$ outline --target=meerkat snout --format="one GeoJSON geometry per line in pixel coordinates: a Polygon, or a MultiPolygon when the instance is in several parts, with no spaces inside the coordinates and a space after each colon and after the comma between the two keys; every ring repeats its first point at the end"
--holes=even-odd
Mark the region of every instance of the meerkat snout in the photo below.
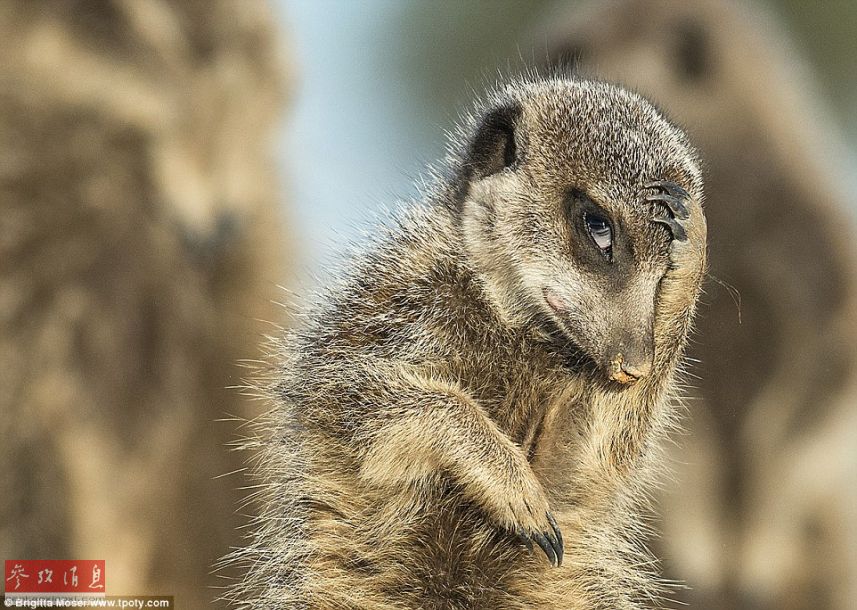
{"type": "Polygon", "coordinates": [[[654,356],[653,338],[651,333],[634,336],[630,333],[625,333],[617,344],[607,352],[608,369],[608,375],[610,379],[624,385],[632,384],[641,379],[646,377],[651,373],[654,356]]]}
{"type": "MultiPolygon", "coordinates": [[[[620,307],[610,315],[603,315],[599,321],[604,325],[604,339],[587,342],[593,345],[592,352],[601,356],[593,356],[594,362],[606,375],[611,380],[627,385],[646,377],[651,373],[654,356],[654,341],[652,327],[654,312],[642,307],[635,307],[630,303],[624,307],[620,307]],[[648,325],[639,321],[649,319],[648,325]],[[601,349],[594,347],[600,344],[601,349]]],[[[552,311],[573,328],[575,320],[579,315],[570,297],[564,297],[559,290],[552,288],[543,288],[544,299],[552,311]]],[[[574,333],[577,341],[586,340],[580,333],[574,333]]]]}
{"type": "Polygon", "coordinates": [[[624,385],[632,384],[643,378],[648,376],[652,368],[652,361],[651,357],[631,357],[627,356],[620,351],[610,360],[610,379],[624,385]]]}

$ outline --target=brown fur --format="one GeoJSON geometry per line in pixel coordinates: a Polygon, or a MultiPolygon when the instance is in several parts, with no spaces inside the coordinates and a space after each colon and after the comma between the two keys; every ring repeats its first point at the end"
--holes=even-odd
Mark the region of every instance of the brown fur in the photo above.
{"type": "Polygon", "coordinates": [[[692,590],[683,596],[696,608],[851,608],[857,598],[857,498],[854,478],[857,467],[857,314],[853,228],[843,212],[847,205],[836,139],[806,94],[812,83],[771,19],[737,3],[710,0],[697,2],[624,0],[595,4],[553,17],[547,36],[550,54],[555,62],[576,62],[580,70],[632,86],[657,102],[686,127],[706,160],[707,210],[711,231],[711,275],[736,289],[741,303],[715,280],[709,281],[700,308],[699,332],[689,354],[700,362],[692,368],[701,401],[692,403],[691,431],[674,453],[679,484],[662,495],[663,539],[660,545],[670,577],[686,580],[692,590]]]}
{"type": "Polygon", "coordinates": [[[229,386],[240,380],[239,359],[257,357],[259,319],[276,320],[279,314],[269,303],[282,274],[278,203],[269,138],[282,98],[282,67],[266,8],[258,3],[165,1],[33,2],[25,0],[0,3],[0,398],[0,555],[6,558],[106,559],[109,594],[174,594],[179,607],[202,608],[214,597],[211,564],[236,541],[237,478],[214,478],[241,468],[242,461],[222,446],[234,436],[232,425],[214,420],[254,412],[229,386]]]}
{"type": "Polygon", "coordinates": [[[639,608],[658,594],[640,544],[640,502],[658,464],[658,444],[671,420],[675,370],[687,335],[705,264],[705,232],[698,165],[685,137],[640,97],[598,83],[539,80],[505,85],[466,121],[445,172],[422,202],[405,207],[371,245],[348,258],[348,268],[309,311],[306,328],[282,340],[267,392],[275,405],[260,425],[262,450],[258,458],[262,513],[250,543],[233,558],[247,564],[247,580],[230,595],[240,607],[278,609],[639,608]],[[643,199],[646,184],[657,179],[678,181],[690,194],[686,241],[675,240],[655,219],[660,213],[643,199]],[[614,225],[616,249],[609,264],[588,235],[576,233],[585,216],[564,211],[594,201],[614,225]],[[565,538],[565,561],[552,568],[538,547],[530,555],[514,533],[551,532],[547,512],[553,513],[565,538]],[[623,348],[642,368],[648,357],[652,373],[627,386],[611,381],[609,364],[623,348]]]}

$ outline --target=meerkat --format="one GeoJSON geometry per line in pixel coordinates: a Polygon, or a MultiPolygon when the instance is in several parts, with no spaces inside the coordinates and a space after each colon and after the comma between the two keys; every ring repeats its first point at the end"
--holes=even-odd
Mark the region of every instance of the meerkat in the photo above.
{"type": "Polygon", "coordinates": [[[530,78],[500,87],[479,106],[459,131],[447,167],[421,200],[403,208],[366,249],[350,258],[340,280],[324,290],[307,313],[306,327],[285,337],[267,389],[275,406],[260,424],[264,437],[257,461],[265,510],[247,547],[233,558],[248,565],[245,581],[230,594],[236,606],[251,608],[477,609],[482,608],[639,608],[659,590],[638,544],[640,503],[658,463],[658,443],[671,421],[677,372],[705,267],[706,236],[699,162],[686,136],[640,96],[599,82],[530,78]]]}
{"type": "Polygon", "coordinates": [[[772,18],[739,3],[709,0],[696,2],[623,0],[580,7],[552,18],[538,37],[547,42],[551,62],[626,84],[652,99],[686,127],[706,162],[706,192],[711,232],[711,276],[700,304],[698,329],[688,355],[698,361],[692,368],[698,401],[691,401],[688,431],[672,454],[678,484],[661,494],[659,551],[669,576],[690,585],[680,596],[694,608],[852,608],[857,595],[857,325],[856,263],[845,178],[837,168],[843,156],[817,105],[807,94],[812,82],[772,18]]]}
{"type": "Polygon", "coordinates": [[[271,141],[289,77],[269,9],[262,3],[111,0],[96,3],[11,0],[0,4],[0,410],[0,556],[9,559],[105,559],[108,594],[172,594],[180,607],[203,608],[217,595],[211,565],[238,541],[239,479],[222,475],[241,469],[244,457],[223,447],[234,439],[234,424],[215,420],[253,416],[257,411],[233,389],[244,373],[238,360],[257,358],[259,338],[271,328],[255,320],[280,321],[277,284],[284,283],[288,238],[281,228],[279,193],[271,141]]]}

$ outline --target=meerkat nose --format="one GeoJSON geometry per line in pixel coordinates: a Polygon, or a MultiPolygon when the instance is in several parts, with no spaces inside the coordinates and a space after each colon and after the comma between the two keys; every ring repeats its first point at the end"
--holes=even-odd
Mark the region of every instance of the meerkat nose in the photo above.
{"type": "Polygon", "coordinates": [[[623,354],[619,353],[611,360],[610,367],[610,379],[618,382],[622,384],[631,384],[649,375],[652,367],[651,361],[647,360],[636,362],[626,360],[623,354]]]}
{"type": "Polygon", "coordinates": [[[651,371],[651,362],[632,363],[623,361],[621,365],[621,369],[623,372],[637,380],[648,376],[651,371]]]}

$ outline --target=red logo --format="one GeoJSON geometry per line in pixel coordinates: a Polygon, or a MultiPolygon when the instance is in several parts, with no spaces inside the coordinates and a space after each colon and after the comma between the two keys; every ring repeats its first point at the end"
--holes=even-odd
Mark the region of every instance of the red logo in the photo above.
{"type": "Polygon", "coordinates": [[[5,560],[4,589],[7,594],[57,593],[92,594],[105,594],[105,560],[5,560]]]}

